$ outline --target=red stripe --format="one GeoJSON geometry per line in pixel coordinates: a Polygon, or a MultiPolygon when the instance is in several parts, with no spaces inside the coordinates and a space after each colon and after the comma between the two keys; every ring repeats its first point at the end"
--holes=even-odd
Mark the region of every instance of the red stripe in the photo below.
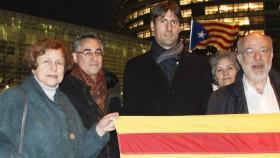
{"type": "Polygon", "coordinates": [[[226,39],[224,36],[218,35],[211,35],[206,39],[211,38],[209,39],[214,38],[218,38],[222,40],[226,43],[229,44],[233,44],[235,40],[236,39],[230,40],[226,39]]]}
{"type": "Polygon", "coordinates": [[[238,29],[239,27],[239,25],[233,25],[222,23],[212,22],[208,22],[206,23],[202,23],[202,25],[207,26],[215,26],[224,27],[230,29],[238,29]]]}
{"type": "Polygon", "coordinates": [[[210,35],[211,32],[218,32],[226,34],[226,35],[236,37],[238,32],[234,31],[236,32],[230,32],[220,29],[208,29],[206,28],[210,35]]]}
{"type": "Polygon", "coordinates": [[[280,133],[147,133],[145,134],[118,134],[121,152],[123,154],[189,154],[233,154],[266,153],[280,153],[280,133]]]}

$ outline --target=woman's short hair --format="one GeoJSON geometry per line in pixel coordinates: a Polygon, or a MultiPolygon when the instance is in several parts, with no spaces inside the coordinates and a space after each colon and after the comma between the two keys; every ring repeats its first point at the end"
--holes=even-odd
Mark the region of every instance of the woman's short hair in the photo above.
{"type": "Polygon", "coordinates": [[[237,72],[239,69],[240,68],[238,63],[237,60],[236,54],[233,52],[226,52],[220,53],[222,52],[218,52],[210,58],[210,64],[212,72],[212,73],[215,83],[217,83],[215,75],[216,69],[217,71],[217,66],[221,59],[227,59],[232,62],[237,72]]]}
{"type": "Polygon", "coordinates": [[[48,50],[50,49],[59,50],[57,49],[61,50],[62,53],[65,61],[65,72],[69,71],[72,67],[73,63],[73,59],[72,55],[69,51],[69,48],[67,44],[61,40],[55,39],[42,39],[30,46],[27,50],[24,55],[24,59],[27,63],[28,68],[32,70],[34,70],[36,69],[38,65],[37,62],[37,58],[40,56],[45,54],[47,49],[48,50]]]}

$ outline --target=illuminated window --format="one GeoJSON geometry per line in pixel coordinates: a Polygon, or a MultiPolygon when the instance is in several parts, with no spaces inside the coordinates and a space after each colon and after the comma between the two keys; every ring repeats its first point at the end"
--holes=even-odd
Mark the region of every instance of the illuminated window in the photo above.
{"type": "Polygon", "coordinates": [[[219,21],[219,19],[214,19],[206,20],[202,19],[204,20],[199,20],[199,22],[204,22],[215,21],[219,21]]]}
{"type": "Polygon", "coordinates": [[[191,9],[186,9],[188,10],[182,10],[181,13],[183,18],[187,17],[191,17],[192,13],[191,9]]]}
{"type": "Polygon", "coordinates": [[[233,4],[228,4],[230,5],[220,5],[219,8],[219,12],[222,13],[233,12],[234,11],[233,8],[233,4]]]}
{"type": "Polygon", "coordinates": [[[241,3],[239,4],[234,4],[234,12],[247,11],[248,11],[248,6],[249,8],[248,3],[241,3]]]}
{"type": "Polygon", "coordinates": [[[191,3],[191,0],[180,0],[180,5],[186,5],[191,3]]]}
{"type": "Polygon", "coordinates": [[[144,14],[144,10],[142,9],[137,11],[137,16],[142,16],[144,14]]]}
{"type": "Polygon", "coordinates": [[[143,20],[141,20],[136,22],[135,22],[130,25],[129,24],[129,29],[131,29],[135,28],[139,26],[142,26],[144,24],[143,20]]]}
{"type": "Polygon", "coordinates": [[[137,26],[142,26],[144,24],[143,20],[141,20],[137,22],[137,26]]]}
{"type": "Polygon", "coordinates": [[[148,38],[152,36],[150,35],[152,35],[150,30],[147,30],[137,33],[137,37],[140,38],[148,38]]]}
{"type": "Polygon", "coordinates": [[[204,2],[204,0],[192,0],[192,3],[195,3],[204,2]]]}
{"type": "Polygon", "coordinates": [[[133,12],[133,19],[136,18],[137,18],[137,11],[133,12]]]}
{"type": "Polygon", "coordinates": [[[13,18],[15,17],[11,18],[11,22],[10,20],[11,24],[11,26],[16,29],[20,29],[22,24],[21,25],[21,20],[20,20],[17,18],[13,18]]]}
{"type": "Polygon", "coordinates": [[[250,23],[249,18],[247,17],[236,17],[235,19],[234,17],[234,22],[237,22],[240,26],[245,25],[249,25],[250,23]]]}
{"type": "Polygon", "coordinates": [[[145,13],[143,14],[147,14],[150,13],[151,10],[149,6],[147,7],[145,7],[143,12],[145,13]]]}
{"type": "Polygon", "coordinates": [[[207,15],[211,14],[215,14],[218,13],[218,6],[208,6],[210,7],[205,7],[205,14],[207,15]]]}
{"type": "Polygon", "coordinates": [[[127,16],[124,21],[126,22],[130,22],[129,21],[134,19],[140,16],[142,16],[146,14],[149,14],[151,10],[152,9],[148,6],[139,10],[135,11],[127,16]]]}
{"type": "Polygon", "coordinates": [[[222,18],[218,20],[221,22],[227,22],[225,23],[230,22],[234,22],[234,19],[232,18],[222,18]]]}
{"type": "Polygon", "coordinates": [[[180,25],[180,29],[183,31],[190,30],[190,25],[187,23],[183,23],[180,25]]]}
{"type": "Polygon", "coordinates": [[[263,10],[263,2],[256,2],[254,3],[249,3],[249,10],[252,11],[256,11],[263,10]]]}

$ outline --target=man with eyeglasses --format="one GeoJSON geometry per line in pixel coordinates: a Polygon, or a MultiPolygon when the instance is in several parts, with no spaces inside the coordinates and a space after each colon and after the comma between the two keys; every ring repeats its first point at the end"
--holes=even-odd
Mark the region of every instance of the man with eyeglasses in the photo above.
{"type": "MultiPolygon", "coordinates": [[[[103,116],[112,111],[109,109],[112,107],[121,107],[121,101],[108,103],[107,99],[110,94],[107,88],[106,80],[106,76],[104,71],[102,67],[103,61],[103,57],[104,53],[103,46],[100,39],[92,33],[85,33],[76,38],[73,44],[74,46],[74,50],[72,54],[74,62],[73,68],[70,72],[66,74],[63,81],[60,86],[61,90],[65,93],[71,102],[76,108],[79,113],[85,127],[88,129],[94,124],[98,122],[103,116]]],[[[118,144],[115,131],[110,133],[110,141],[103,149],[99,154],[98,158],[119,158],[118,144]]],[[[121,112],[119,111],[113,111],[115,112],[121,112]]]]}
{"type": "Polygon", "coordinates": [[[271,70],[272,64],[273,52],[272,39],[268,36],[258,33],[251,33],[246,36],[238,41],[237,50],[238,51],[237,58],[242,68],[239,72],[236,78],[236,82],[232,84],[220,89],[212,94],[209,101],[207,113],[210,114],[228,114],[247,113],[251,114],[258,113],[279,113],[280,81],[280,74],[272,69],[271,70]]]}
{"type": "Polygon", "coordinates": [[[193,53],[194,54],[190,54],[179,37],[180,29],[180,24],[182,21],[182,17],[180,8],[176,1],[165,1],[156,5],[151,13],[150,29],[154,32],[155,36],[152,41],[152,45],[150,51],[134,58],[128,61],[126,65],[124,79],[124,110],[123,114],[128,115],[192,115],[205,114],[207,102],[212,91],[211,80],[212,82],[210,67],[207,59],[193,53]]]}

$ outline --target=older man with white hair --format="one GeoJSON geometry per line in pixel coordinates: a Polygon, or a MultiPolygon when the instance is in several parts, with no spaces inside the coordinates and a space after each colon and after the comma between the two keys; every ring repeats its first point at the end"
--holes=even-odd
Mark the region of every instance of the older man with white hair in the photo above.
{"type": "Polygon", "coordinates": [[[236,82],[232,84],[222,88],[212,94],[209,101],[207,111],[208,114],[228,114],[247,113],[251,114],[258,113],[274,113],[279,112],[280,83],[280,74],[272,69],[271,68],[272,64],[273,52],[272,40],[269,36],[258,33],[251,33],[246,36],[238,41],[238,51],[237,58],[242,68],[237,75],[236,82]]]}

